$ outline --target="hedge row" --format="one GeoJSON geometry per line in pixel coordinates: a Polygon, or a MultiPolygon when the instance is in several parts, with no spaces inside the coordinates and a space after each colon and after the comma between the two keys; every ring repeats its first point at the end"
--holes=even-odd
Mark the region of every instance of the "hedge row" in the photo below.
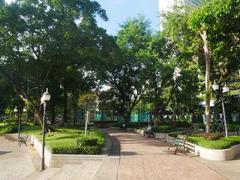
{"type": "Polygon", "coordinates": [[[97,145],[95,146],[87,146],[71,147],[53,147],[52,149],[52,153],[55,154],[100,154],[101,150],[101,146],[97,145]]]}

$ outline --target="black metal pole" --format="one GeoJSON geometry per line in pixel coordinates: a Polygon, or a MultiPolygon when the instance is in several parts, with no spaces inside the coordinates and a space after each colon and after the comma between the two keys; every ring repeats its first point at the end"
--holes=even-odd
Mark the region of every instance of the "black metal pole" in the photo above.
{"type": "Polygon", "coordinates": [[[19,112],[17,113],[18,121],[18,141],[20,138],[20,134],[21,124],[21,120],[19,112]]]}
{"type": "MultiPolygon", "coordinates": [[[[26,117],[26,121],[29,122],[29,118],[30,114],[29,116],[29,110],[27,108],[26,117]]],[[[28,96],[30,96],[29,93],[29,82],[30,80],[28,78],[27,82],[28,80],[27,88],[27,92],[28,96]]]]}
{"type": "Polygon", "coordinates": [[[44,109],[43,114],[43,120],[42,135],[42,159],[41,166],[41,170],[42,172],[45,168],[45,161],[44,157],[45,151],[45,131],[46,133],[45,128],[45,117],[46,113],[45,115],[46,111],[46,102],[44,102],[43,105],[43,111],[44,109]]]}

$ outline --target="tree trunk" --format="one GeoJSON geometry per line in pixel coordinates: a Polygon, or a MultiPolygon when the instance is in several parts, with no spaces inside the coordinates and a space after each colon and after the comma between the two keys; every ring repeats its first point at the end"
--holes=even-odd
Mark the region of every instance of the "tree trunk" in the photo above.
{"type": "Polygon", "coordinates": [[[74,112],[73,119],[73,125],[75,126],[76,125],[77,117],[77,110],[76,106],[72,108],[74,109],[74,110],[73,114],[74,112]]]}
{"type": "Polygon", "coordinates": [[[39,108],[41,106],[36,106],[26,92],[21,88],[17,86],[15,87],[15,91],[20,97],[27,106],[31,107],[31,111],[32,111],[34,115],[34,119],[42,126],[42,116],[41,112],[39,108]]]}
{"type": "Polygon", "coordinates": [[[130,111],[126,111],[125,113],[125,117],[124,118],[126,126],[125,125],[126,129],[131,121],[131,112],[130,111]]]}
{"type": "Polygon", "coordinates": [[[203,31],[203,33],[201,33],[201,36],[203,40],[204,46],[203,48],[205,56],[205,63],[206,67],[205,80],[205,89],[206,93],[205,102],[206,102],[205,111],[206,129],[206,133],[209,133],[210,131],[211,112],[210,106],[211,96],[210,89],[211,91],[210,80],[210,57],[208,43],[208,36],[206,31],[203,31]]]}
{"type": "Polygon", "coordinates": [[[51,104],[51,123],[52,125],[55,124],[56,120],[55,110],[56,106],[56,102],[55,97],[52,97],[51,104]]]}
{"type": "Polygon", "coordinates": [[[67,124],[67,92],[65,84],[64,86],[64,115],[63,116],[64,120],[63,118],[65,124],[66,122],[67,124]]]}
{"type": "Polygon", "coordinates": [[[72,99],[73,105],[73,125],[75,126],[76,125],[77,117],[77,101],[78,93],[75,91],[71,92],[73,93],[72,99]]]}
{"type": "Polygon", "coordinates": [[[104,121],[104,112],[102,108],[101,111],[101,121],[104,121]]]}
{"type": "MultiPolygon", "coordinates": [[[[33,112],[34,118],[42,127],[42,115],[40,109],[40,105],[39,107],[40,102],[36,102],[38,103],[36,104],[33,99],[31,99],[27,91],[24,90],[24,88],[22,88],[20,83],[13,75],[6,71],[6,69],[0,67],[0,71],[3,76],[11,83],[14,89],[14,90],[20,97],[25,104],[26,105],[29,107],[30,107],[32,114],[33,112]]],[[[40,99],[39,97],[36,99],[40,99]]]]}

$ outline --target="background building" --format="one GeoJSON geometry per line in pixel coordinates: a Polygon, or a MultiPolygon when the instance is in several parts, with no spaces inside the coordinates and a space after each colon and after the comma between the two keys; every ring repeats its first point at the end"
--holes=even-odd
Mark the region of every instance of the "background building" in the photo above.
{"type": "Polygon", "coordinates": [[[159,0],[159,11],[162,12],[170,11],[173,6],[176,5],[182,5],[180,4],[185,5],[183,4],[190,5],[199,5],[202,0],[159,0]]]}
{"type": "MultiPolygon", "coordinates": [[[[159,0],[159,12],[161,13],[171,11],[172,7],[175,5],[198,5],[204,0],[159,0]]],[[[162,29],[161,18],[161,14],[160,17],[160,29],[162,29]]]]}
{"type": "Polygon", "coordinates": [[[187,4],[192,5],[198,5],[203,1],[201,0],[185,0],[187,4]]]}

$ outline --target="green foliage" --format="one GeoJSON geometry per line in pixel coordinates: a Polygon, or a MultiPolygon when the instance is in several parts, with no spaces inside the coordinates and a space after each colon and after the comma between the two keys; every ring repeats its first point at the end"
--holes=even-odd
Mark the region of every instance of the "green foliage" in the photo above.
{"type": "Polygon", "coordinates": [[[160,133],[168,133],[176,131],[177,131],[181,130],[173,126],[169,125],[159,125],[155,127],[154,126],[154,131],[160,133]]]}
{"type": "Polygon", "coordinates": [[[31,125],[33,124],[28,125],[24,124],[25,125],[22,125],[21,133],[26,134],[34,135],[38,135],[42,133],[41,132],[42,130],[40,125],[31,125]]]}
{"type": "Polygon", "coordinates": [[[207,140],[217,140],[225,136],[224,135],[223,133],[201,133],[199,134],[194,134],[191,136],[198,137],[203,137],[207,140]]]}
{"type": "MultiPolygon", "coordinates": [[[[110,38],[103,29],[97,26],[96,17],[98,16],[104,20],[108,20],[105,12],[97,1],[91,1],[89,0],[79,1],[50,0],[48,1],[23,0],[8,4],[6,3],[0,5],[0,80],[3,78],[10,88],[15,90],[17,95],[22,99],[31,112],[35,114],[40,124],[41,116],[39,110],[39,98],[47,86],[52,96],[52,103],[55,107],[57,102],[61,102],[61,93],[60,84],[64,86],[65,92],[73,93],[75,100],[78,95],[79,91],[84,92],[94,87],[96,78],[93,72],[96,63],[107,57],[106,52],[110,52],[110,38]],[[30,89],[26,88],[30,83],[30,89]]],[[[0,82],[0,90],[3,89],[0,82]]],[[[12,94],[11,90],[3,92],[8,92],[12,94]]],[[[16,99],[15,93],[12,97],[16,99]]],[[[6,103],[3,99],[4,107],[6,103]]]]}
{"type": "Polygon", "coordinates": [[[96,94],[92,92],[87,92],[89,93],[86,93],[80,96],[78,102],[78,107],[87,111],[92,111],[90,112],[94,111],[95,112],[96,107],[97,103],[96,105],[97,96],[96,94]]]}
{"type": "Polygon", "coordinates": [[[150,123],[146,122],[132,122],[128,124],[128,128],[134,128],[139,129],[144,128],[150,123]]]}
{"type": "Polygon", "coordinates": [[[90,138],[86,137],[84,138],[76,139],[76,145],[77,147],[86,146],[96,146],[97,145],[97,141],[99,141],[95,138],[90,138]]]}
{"type": "Polygon", "coordinates": [[[177,121],[173,122],[173,124],[175,127],[182,128],[190,128],[191,127],[191,123],[189,122],[180,121],[177,121]]]}
{"type": "MultiPolygon", "coordinates": [[[[59,154],[99,154],[104,144],[105,138],[104,134],[97,130],[92,130],[88,131],[88,135],[86,138],[84,135],[84,130],[75,128],[55,128],[56,131],[51,133],[47,133],[46,136],[46,145],[48,149],[54,153],[59,154]],[[84,145],[79,146],[78,147],[76,143],[77,141],[85,143],[84,145]]],[[[39,126],[29,126],[25,128],[24,128],[22,132],[23,133],[30,134],[34,134],[40,141],[42,138],[41,131],[41,127],[39,126]]]]}
{"type": "Polygon", "coordinates": [[[3,134],[11,133],[15,133],[18,132],[18,128],[17,124],[12,123],[8,123],[10,124],[7,124],[0,126],[0,135],[3,134]]]}
{"type": "Polygon", "coordinates": [[[226,149],[234,145],[239,144],[240,144],[240,136],[232,136],[221,138],[217,140],[208,140],[203,137],[202,137],[191,136],[187,138],[188,141],[198,145],[210,149],[226,149]]]}
{"type": "Polygon", "coordinates": [[[94,155],[95,154],[99,154],[101,151],[101,146],[80,146],[78,147],[53,147],[52,149],[52,153],[55,154],[90,154],[94,155]]]}
{"type": "Polygon", "coordinates": [[[233,132],[239,131],[240,129],[240,125],[238,124],[228,124],[227,127],[228,127],[228,131],[233,132]]]}
{"type": "Polygon", "coordinates": [[[115,57],[111,58],[113,59],[117,58],[119,63],[113,64],[110,62],[106,63],[105,68],[101,75],[103,78],[103,84],[108,84],[111,88],[108,92],[101,96],[102,104],[109,104],[113,110],[122,115],[127,125],[130,120],[130,115],[134,108],[142,98],[147,86],[146,83],[149,76],[147,65],[147,63],[151,63],[150,61],[151,55],[148,51],[148,47],[152,37],[150,28],[149,23],[145,18],[140,16],[138,19],[134,18],[127,21],[122,25],[122,29],[120,30],[116,40],[118,47],[119,54],[115,54],[115,57]]]}

